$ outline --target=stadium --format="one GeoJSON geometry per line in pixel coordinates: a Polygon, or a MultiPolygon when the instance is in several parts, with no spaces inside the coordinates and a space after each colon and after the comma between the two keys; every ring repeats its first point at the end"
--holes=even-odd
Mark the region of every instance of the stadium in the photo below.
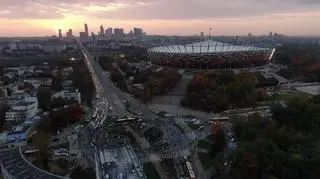
{"type": "Polygon", "coordinates": [[[249,68],[258,66],[266,63],[271,60],[275,50],[274,48],[266,48],[258,47],[247,45],[236,45],[219,42],[211,40],[206,41],[183,45],[176,45],[156,47],[148,49],[148,52],[151,62],[156,65],[178,68],[193,69],[224,69],[245,68],[249,68]]]}

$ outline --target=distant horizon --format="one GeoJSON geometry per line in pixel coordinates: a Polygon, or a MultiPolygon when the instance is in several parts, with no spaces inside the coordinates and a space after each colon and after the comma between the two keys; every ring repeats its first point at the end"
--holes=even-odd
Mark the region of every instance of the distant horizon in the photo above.
{"type": "Polygon", "coordinates": [[[58,29],[62,29],[64,33],[69,29],[73,29],[73,33],[77,35],[84,29],[83,24],[87,23],[89,27],[89,31],[98,32],[101,24],[105,27],[118,27],[126,29],[126,33],[134,27],[139,27],[149,34],[170,35],[197,35],[201,32],[208,33],[210,27],[213,27],[213,34],[231,36],[251,34],[256,35],[268,34],[270,32],[274,32],[288,36],[304,36],[308,37],[320,36],[320,1],[310,0],[285,0],[281,1],[277,0],[260,1],[254,0],[239,0],[235,1],[217,0],[123,0],[114,0],[105,2],[104,0],[71,0],[67,2],[60,0],[48,0],[44,1],[34,0],[11,0],[11,1],[0,1],[0,36],[6,37],[19,36],[46,36],[57,35],[58,29]]]}
{"type": "MultiPolygon", "coordinates": [[[[35,36],[0,36],[0,39],[9,38],[58,38],[58,34],[51,34],[53,35],[35,36]]],[[[180,37],[201,37],[200,34],[182,35],[172,34],[174,35],[158,34],[148,34],[147,32],[146,36],[162,36],[171,37],[175,36],[180,37]]],[[[316,38],[320,38],[320,35],[309,35],[311,36],[305,35],[292,35],[280,34],[279,32],[279,35],[283,35],[285,37],[300,38],[298,37],[305,38],[312,38],[312,37],[316,38]]],[[[248,37],[248,34],[238,35],[216,35],[212,34],[211,37],[237,37],[235,36],[244,37],[248,37]]],[[[252,34],[252,37],[268,37],[268,34],[252,34]]],[[[77,35],[73,35],[73,37],[79,37],[78,33],[77,35]]],[[[63,34],[63,38],[67,38],[65,34],[63,34]]],[[[204,35],[203,37],[208,37],[208,35],[204,35]]],[[[98,36],[98,34],[96,33],[94,34],[98,36]]],[[[91,33],[90,31],[88,32],[91,33]]],[[[91,36],[89,33],[90,36],[91,38],[91,36]]]]}

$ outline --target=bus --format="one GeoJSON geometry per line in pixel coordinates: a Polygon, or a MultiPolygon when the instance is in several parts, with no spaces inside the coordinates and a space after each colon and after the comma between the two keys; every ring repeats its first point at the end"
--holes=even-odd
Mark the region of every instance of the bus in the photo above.
{"type": "Polygon", "coordinates": [[[99,95],[100,96],[97,92],[96,97],[96,99],[99,99],[99,95]]]}
{"type": "Polygon", "coordinates": [[[225,117],[214,117],[210,119],[211,121],[215,123],[216,122],[225,123],[223,122],[228,122],[230,118],[227,116],[223,116],[225,117]]]}
{"type": "Polygon", "coordinates": [[[195,179],[194,171],[193,170],[190,162],[187,161],[186,164],[189,174],[191,179],[195,179]]]}
{"type": "Polygon", "coordinates": [[[115,120],[118,122],[126,122],[135,120],[137,118],[130,117],[128,118],[122,118],[115,120]]]}
{"type": "Polygon", "coordinates": [[[97,111],[94,111],[93,116],[92,114],[92,119],[95,119],[97,115],[97,111]]]}
{"type": "Polygon", "coordinates": [[[22,153],[25,155],[31,155],[37,152],[39,152],[39,149],[33,149],[29,150],[26,150],[22,153]]]}

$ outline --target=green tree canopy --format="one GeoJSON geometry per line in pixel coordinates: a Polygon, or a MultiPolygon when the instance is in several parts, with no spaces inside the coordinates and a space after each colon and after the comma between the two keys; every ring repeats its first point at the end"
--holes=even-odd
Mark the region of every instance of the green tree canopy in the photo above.
{"type": "Polygon", "coordinates": [[[93,168],[88,168],[84,169],[80,167],[76,167],[76,168],[72,170],[72,172],[70,176],[71,179],[96,179],[96,177],[95,172],[93,168]]]}
{"type": "Polygon", "coordinates": [[[37,92],[37,96],[39,108],[40,108],[45,111],[48,109],[50,102],[52,94],[52,93],[51,89],[47,88],[39,88],[37,92]]]}

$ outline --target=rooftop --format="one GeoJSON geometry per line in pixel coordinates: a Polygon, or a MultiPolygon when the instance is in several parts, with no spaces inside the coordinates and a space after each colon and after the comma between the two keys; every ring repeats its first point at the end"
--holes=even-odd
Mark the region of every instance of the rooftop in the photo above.
{"type": "Polygon", "coordinates": [[[2,151],[0,153],[0,160],[6,170],[12,175],[16,178],[27,179],[61,179],[64,177],[60,177],[46,172],[39,169],[34,166],[31,165],[22,158],[18,148],[2,151]]]}
{"type": "Polygon", "coordinates": [[[233,52],[237,52],[258,51],[269,51],[273,49],[257,47],[246,45],[234,45],[211,40],[206,40],[208,41],[204,41],[190,44],[182,45],[173,45],[169,46],[155,47],[148,50],[149,52],[154,53],[161,53],[182,54],[191,54],[210,53],[233,52]]]}
{"type": "Polygon", "coordinates": [[[320,93],[320,85],[316,86],[308,86],[296,87],[295,89],[304,93],[311,95],[319,95],[320,93]]]}
{"type": "Polygon", "coordinates": [[[16,131],[8,133],[8,135],[12,135],[21,134],[25,134],[25,131],[16,131]]]}
{"type": "Polygon", "coordinates": [[[79,92],[78,89],[72,88],[68,88],[64,90],[64,92],[71,93],[78,93],[79,92]]]}
{"type": "Polygon", "coordinates": [[[22,101],[18,102],[15,106],[26,106],[34,104],[34,102],[29,102],[22,101]]]}

